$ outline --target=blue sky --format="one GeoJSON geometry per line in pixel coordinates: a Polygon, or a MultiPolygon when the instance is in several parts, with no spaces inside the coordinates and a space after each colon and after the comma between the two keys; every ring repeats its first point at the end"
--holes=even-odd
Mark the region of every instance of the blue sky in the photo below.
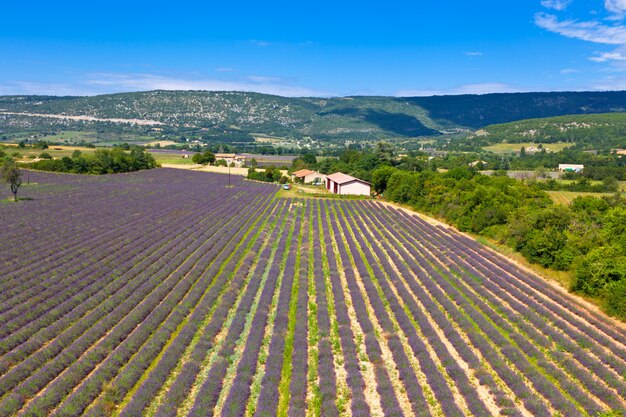
{"type": "Polygon", "coordinates": [[[399,95],[397,96],[526,91],[597,90],[626,89],[626,0],[412,1],[333,1],[299,2],[295,1],[235,2],[154,2],[113,0],[106,2],[67,1],[57,2],[10,2],[3,4],[0,31],[0,94],[84,95],[157,89],[242,90],[292,96],[399,95]]]}

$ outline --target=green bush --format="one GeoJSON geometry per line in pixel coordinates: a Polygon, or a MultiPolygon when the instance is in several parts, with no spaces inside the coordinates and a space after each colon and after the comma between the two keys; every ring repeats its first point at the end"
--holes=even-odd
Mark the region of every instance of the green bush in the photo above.
{"type": "Polygon", "coordinates": [[[605,297],[604,306],[607,313],[615,316],[621,319],[626,319],[626,278],[623,278],[622,280],[610,283],[605,290],[605,297]]]}

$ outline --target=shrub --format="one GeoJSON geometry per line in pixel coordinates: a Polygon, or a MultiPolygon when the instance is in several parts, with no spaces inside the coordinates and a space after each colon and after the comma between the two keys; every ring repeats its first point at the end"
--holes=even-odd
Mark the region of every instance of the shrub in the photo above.
{"type": "Polygon", "coordinates": [[[621,319],[626,319],[626,277],[621,280],[616,282],[613,282],[606,286],[605,309],[608,314],[613,315],[621,319]]]}

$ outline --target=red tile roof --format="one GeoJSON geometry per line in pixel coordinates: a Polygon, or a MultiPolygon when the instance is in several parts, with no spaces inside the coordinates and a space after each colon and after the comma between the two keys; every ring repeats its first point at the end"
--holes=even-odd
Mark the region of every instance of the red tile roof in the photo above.
{"type": "Polygon", "coordinates": [[[314,173],[315,172],[308,169],[302,169],[295,172],[293,172],[293,175],[299,178],[302,177],[304,177],[310,174],[314,173]]]}

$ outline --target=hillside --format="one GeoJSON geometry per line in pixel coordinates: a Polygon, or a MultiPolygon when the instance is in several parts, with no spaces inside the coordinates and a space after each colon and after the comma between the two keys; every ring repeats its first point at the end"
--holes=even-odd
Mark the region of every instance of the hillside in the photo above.
{"type": "Polygon", "coordinates": [[[323,140],[363,140],[383,138],[434,136],[463,129],[477,129],[493,124],[532,118],[577,114],[603,113],[626,111],[626,92],[587,92],[499,94],[400,98],[396,97],[292,98],[243,92],[158,91],[84,97],[0,96],[0,135],[14,132],[56,130],[60,129],[114,131],[147,131],[157,126],[167,132],[179,133],[201,129],[210,133],[236,132],[255,133],[297,138],[306,137],[323,140]]]}
{"type": "Polygon", "coordinates": [[[611,113],[607,114],[574,115],[524,120],[488,126],[469,139],[487,144],[502,143],[523,143],[527,142],[542,143],[552,143],[561,142],[576,143],[581,149],[598,149],[621,148],[626,146],[626,113],[611,113]]]}

